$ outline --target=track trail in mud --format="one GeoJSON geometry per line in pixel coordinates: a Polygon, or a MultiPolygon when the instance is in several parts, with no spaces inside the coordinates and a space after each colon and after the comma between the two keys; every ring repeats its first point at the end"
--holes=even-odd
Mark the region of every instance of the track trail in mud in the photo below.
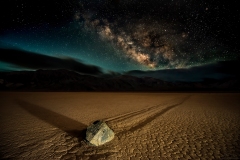
{"type": "Polygon", "coordinates": [[[101,158],[105,157],[105,158],[115,154],[119,152],[117,149],[113,150],[114,147],[111,145],[118,143],[117,141],[122,141],[121,140],[121,138],[125,136],[126,134],[130,133],[134,133],[135,131],[140,129],[152,122],[153,120],[167,112],[172,109],[182,104],[188,99],[190,98],[190,95],[186,95],[188,96],[183,96],[179,98],[175,98],[167,101],[161,104],[160,104],[144,109],[123,114],[109,118],[105,119],[104,120],[115,133],[116,139],[118,139],[114,141],[109,143],[104,146],[96,147],[90,147],[85,140],[81,142],[82,146],[80,147],[85,150],[82,157],[89,156],[92,158],[97,158],[95,157],[101,158]],[[95,149],[100,150],[101,150],[100,155],[97,151],[93,152],[91,151],[95,149]]]}
{"type": "Polygon", "coordinates": [[[129,131],[130,132],[132,132],[138,129],[140,129],[152,121],[159,116],[160,116],[165,113],[171,109],[180,105],[189,98],[191,97],[189,96],[184,96],[186,97],[176,98],[178,99],[173,99],[164,103],[154,106],[138,111],[132,112],[114,117],[106,119],[105,120],[108,124],[116,133],[117,134],[123,134],[129,131]]]}
{"type": "Polygon", "coordinates": [[[239,132],[240,128],[240,94],[236,93],[47,93],[43,92],[39,93],[12,93],[0,93],[0,129],[0,159],[48,159],[57,160],[74,159],[78,160],[105,159],[109,160],[136,159],[240,159],[240,136],[239,132]],[[115,131],[115,138],[110,142],[98,147],[91,146],[84,140],[86,127],[91,121],[102,119],[115,131]]]}

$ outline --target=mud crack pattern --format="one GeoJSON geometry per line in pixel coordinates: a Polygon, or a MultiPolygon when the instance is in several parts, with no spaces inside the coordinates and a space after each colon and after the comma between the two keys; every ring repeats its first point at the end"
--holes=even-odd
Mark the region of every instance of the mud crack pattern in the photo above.
{"type": "MultiPolygon", "coordinates": [[[[4,129],[0,132],[1,138],[0,149],[1,159],[80,159],[84,160],[99,159],[165,159],[236,159],[240,158],[239,149],[240,151],[240,141],[239,137],[240,123],[239,112],[240,114],[239,101],[239,94],[199,94],[175,94],[172,98],[153,106],[145,107],[117,115],[104,119],[116,134],[114,140],[102,146],[96,147],[90,145],[84,140],[82,135],[70,134],[61,129],[40,121],[30,114],[25,114],[23,118],[21,114],[21,108],[16,108],[15,114],[11,113],[11,110],[1,110],[4,115],[1,115],[1,128],[4,129]],[[22,121],[20,122],[10,120],[9,115],[22,121]],[[32,118],[31,124],[28,120],[32,118]],[[11,126],[19,126],[17,127],[9,127],[11,126]]],[[[161,95],[155,97],[161,99],[161,95]]]]}

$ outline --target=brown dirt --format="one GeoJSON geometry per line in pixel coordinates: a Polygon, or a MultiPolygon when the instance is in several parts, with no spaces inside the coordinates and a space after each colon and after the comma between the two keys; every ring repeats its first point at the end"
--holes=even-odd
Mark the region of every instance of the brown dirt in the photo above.
{"type": "Polygon", "coordinates": [[[165,159],[240,159],[240,94],[236,93],[82,93],[84,92],[77,93],[65,92],[59,93],[49,92],[0,92],[0,159],[165,159]],[[98,119],[104,119],[116,134],[114,140],[102,146],[96,147],[88,145],[84,139],[85,130],[88,124],[98,119]]]}

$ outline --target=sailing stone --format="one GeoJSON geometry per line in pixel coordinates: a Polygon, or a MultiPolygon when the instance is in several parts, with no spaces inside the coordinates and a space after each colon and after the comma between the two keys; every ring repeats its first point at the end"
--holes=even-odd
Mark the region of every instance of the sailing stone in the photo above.
{"type": "Polygon", "coordinates": [[[98,120],[100,121],[96,121],[89,126],[87,128],[86,134],[86,138],[91,144],[95,146],[99,146],[104,144],[110,141],[114,138],[114,133],[108,126],[104,121],[98,120]]]}

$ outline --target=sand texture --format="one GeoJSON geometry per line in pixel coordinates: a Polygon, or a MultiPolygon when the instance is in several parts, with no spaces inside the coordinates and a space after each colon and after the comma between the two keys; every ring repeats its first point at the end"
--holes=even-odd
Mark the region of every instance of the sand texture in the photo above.
{"type": "Polygon", "coordinates": [[[240,93],[107,93],[47,92],[0,92],[0,159],[67,159],[125,159],[192,159],[240,159],[240,93]],[[85,139],[85,130],[88,125],[99,118],[105,121],[115,133],[115,138],[110,142],[98,147],[90,146],[85,139]]]}

